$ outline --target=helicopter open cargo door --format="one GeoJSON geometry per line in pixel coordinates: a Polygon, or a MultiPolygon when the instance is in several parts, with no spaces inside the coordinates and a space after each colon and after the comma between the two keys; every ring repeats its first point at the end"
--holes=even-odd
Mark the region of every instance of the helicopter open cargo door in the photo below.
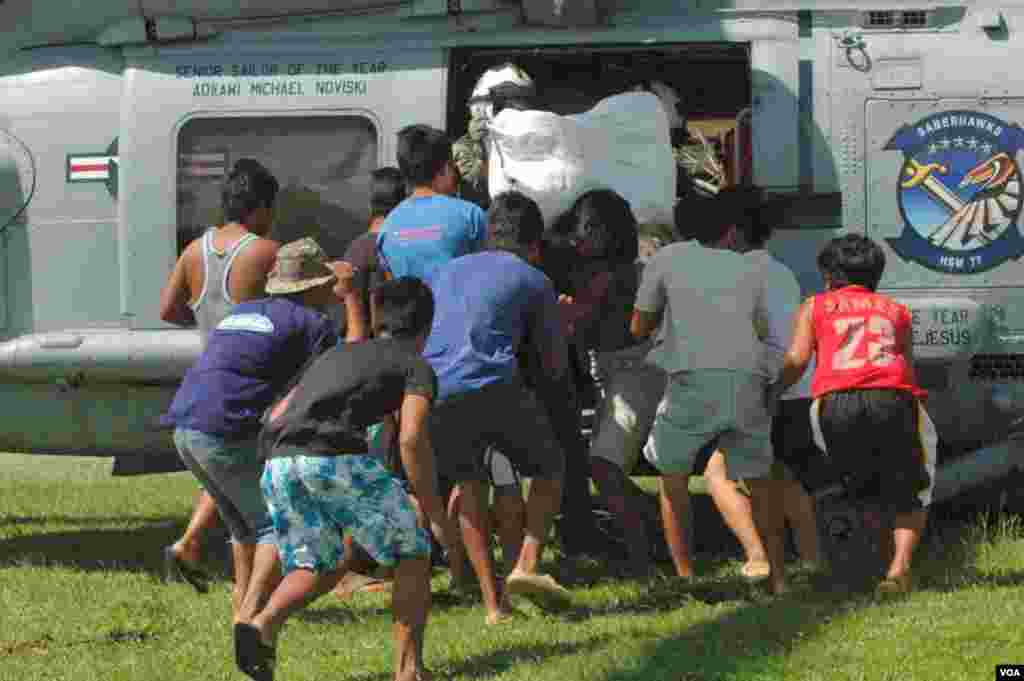
{"type": "Polygon", "coordinates": [[[1024,238],[1021,233],[1020,172],[1024,135],[1017,122],[1024,119],[1024,99],[948,99],[931,101],[869,100],[866,107],[866,171],[867,233],[886,247],[887,262],[883,288],[964,288],[1018,286],[1024,273],[1018,259],[1024,254],[1024,238]]]}
{"type": "Polygon", "coordinates": [[[452,50],[447,129],[457,137],[468,130],[468,101],[478,80],[487,70],[511,61],[530,76],[536,87],[536,108],[564,115],[581,114],[609,96],[639,88],[657,91],[683,122],[672,130],[673,145],[692,175],[715,184],[750,181],[771,191],[790,192],[799,184],[798,104],[799,74],[796,35],[782,34],[775,24],[752,22],[736,32],[743,42],[691,42],[626,45],[570,45],[536,48],[465,48],[452,50]]]}

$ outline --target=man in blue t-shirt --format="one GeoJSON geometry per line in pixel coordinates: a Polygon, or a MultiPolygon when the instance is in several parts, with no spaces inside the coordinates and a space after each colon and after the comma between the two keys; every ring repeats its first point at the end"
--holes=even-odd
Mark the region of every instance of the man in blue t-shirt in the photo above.
{"type": "Polygon", "coordinates": [[[460,508],[465,546],[480,583],[490,624],[507,616],[503,598],[499,595],[490,550],[489,531],[484,492],[488,473],[483,462],[489,446],[501,451],[520,472],[533,478],[526,507],[526,534],[515,566],[506,580],[507,592],[565,599],[569,593],[549,576],[536,574],[539,560],[553,516],[559,510],[565,457],[544,408],[521,381],[517,355],[529,341],[548,376],[558,377],[567,369],[566,343],[556,295],[551,281],[533,264],[539,262],[543,220],[535,202],[518,192],[496,196],[490,208],[488,250],[454,259],[439,269],[429,280],[437,308],[424,356],[437,373],[439,402],[431,421],[439,475],[460,485],[462,493],[460,508]]]}
{"type": "MultiPolygon", "coordinates": [[[[276,537],[259,484],[264,465],[257,443],[263,414],[310,358],[337,344],[336,324],[321,311],[341,297],[348,301],[358,296],[351,289],[351,268],[344,264],[328,266],[325,255],[316,242],[308,238],[282,246],[265,288],[271,297],[239,303],[211,332],[204,352],[186,374],[163,422],[175,428],[174,438],[180,457],[214,500],[232,536],[234,572],[233,611],[235,621],[251,619],[263,602],[278,574],[276,537]]],[[[358,305],[348,305],[350,315],[357,314],[358,305]]]]}
{"type": "Polygon", "coordinates": [[[413,125],[398,131],[397,154],[398,166],[407,183],[413,186],[413,193],[390,211],[380,229],[377,244],[381,262],[394,278],[410,276],[425,280],[439,267],[453,258],[482,250],[486,236],[486,215],[477,205],[451,196],[457,191],[459,180],[457,168],[452,158],[452,144],[444,132],[424,125],[413,125]]]}

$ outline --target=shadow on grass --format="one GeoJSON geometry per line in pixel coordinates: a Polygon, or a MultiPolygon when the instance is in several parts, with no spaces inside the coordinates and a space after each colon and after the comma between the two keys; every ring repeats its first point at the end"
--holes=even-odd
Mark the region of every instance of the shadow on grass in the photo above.
{"type": "MultiPolygon", "coordinates": [[[[876,560],[866,559],[857,565],[837,565],[829,572],[804,572],[790,582],[791,592],[777,598],[750,586],[750,602],[717,618],[682,630],[676,635],[655,642],[633,659],[641,664],[607,674],[605,681],[707,681],[753,675],[764,676],[786,675],[786,656],[806,639],[811,638],[850,613],[887,601],[873,592],[883,566],[876,560]]],[[[1024,584],[1024,571],[985,573],[974,568],[979,554],[988,540],[1021,537],[1021,525],[986,527],[974,523],[938,526],[931,531],[915,557],[915,575],[918,591],[951,592],[969,585],[1015,587],[1024,584]]],[[[607,614],[665,610],[684,606],[691,599],[713,602],[716,591],[731,592],[724,581],[702,583],[699,579],[690,587],[680,580],[653,585],[649,593],[630,603],[607,609],[607,614]]]]}
{"type": "MultiPolygon", "coordinates": [[[[609,637],[603,636],[577,642],[563,642],[555,641],[525,645],[519,645],[502,648],[494,651],[445,664],[435,664],[432,669],[437,678],[455,678],[476,679],[489,678],[526,664],[548,659],[584,653],[611,644],[609,637]]],[[[390,681],[393,677],[391,673],[359,673],[348,676],[336,677],[345,681],[390,681]]]]}
{"type": "MultiPolygon", "coordinates": [[[[114,518],[66,518],[67,524],[86,525],[86,529],[75,529],[19,534],[0,540],[0,566],[66,566],[89,572],[108,572],[112,571],[145,572],[161,578],[164,574],[162,549],[180,537],[185,527],[185,521],[179,517],[140,517],[127,516],[114,518]],[[141,523],[136,527],[113,527],[92,529],[96,524],[141,523]]],[[[223,533],[217,530],[206,536],[203,567],[214,579],[225,580],[230,573],[230,548],[223,533]]],[[[30,526],[59,521],[52,518],[16,517],[14,523],[0,522],[0,526],[30,526]]]]}
{"type": "MultiPolygon", "coordinates": [[[[296,614],[294,619],[315,624],[348,625],[373,617],[391,616],[391,594],[384,594],[380,603],[368,604],[364,602],[348,607],[340,605],[329,605],[312,609],[305,609],[296,614]]],[[[322,599],[333,598],[328,595],[322,599]]]]}
{"type": "Polygon", "coordinates": [[[181,523],[181,518],[177,516],[150,516],[132,515],[110,516],[80,516],[58,515],[24,516],[10,515],[0,515],[0,528],[11,526],[25,526],[55,524],[56,525],[63,524],[87,527],[120,524],[171,525],[177,525],[181,523]]]}

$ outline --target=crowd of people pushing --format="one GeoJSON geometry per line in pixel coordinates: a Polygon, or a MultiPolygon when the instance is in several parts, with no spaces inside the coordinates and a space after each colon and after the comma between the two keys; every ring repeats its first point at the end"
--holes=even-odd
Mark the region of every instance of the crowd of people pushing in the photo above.
{"type": "Polygon", "coordinates": [[[638,256],[638,226],[627,201],[611,190],[588,191],[549,231],[536,203],[517,191],[494,196],[487,210],[455,197],[460,181],[449,137],[427,126],[411,126],[398,133],[398,169],[382,168],[373,175],[370,231],[354,241],[343,259],[332,262],[311,238],[282,245],[269,239],[277,181],[255,161],[239,160],[223,186],[224,223],[185,248],[162,295],[162,318],[173,323],[199,325],[204,347],[165,416],[182,459],[204,488],[184,537],[164,551],[170,572],[205,590],[200,551],[203,533],[221,518],[232,536],[234,653],[238,668],[258,681],[273,679],[276,640],[286,619],[350,575],[392,567],[396,680],[427,679],[422,646],[431,597],[432,540],[442,546],[456,587],[478,582],[489,625],[508,620],[516,597],[565,602],[572,594],[541,568],[542,553],[564,498],[589,513],[589,477],[624,532],[630,574],[650,574],[650,521],[661,522],[677,576],[693,576],[688,536],[689,476],[703,473],[714,501],[746,552],[743,575],[785,592],[784,537],[786,520],[793,525],[803,559],[819,561],[813,503],[798,479],[808,460],[825,452],[850,496],[892,512],[893,524],[886,532],[890,563],[878,589],[901,592],[911,588],[910,560],[925,524],[934,470],[935,438],[913,370],[908,309],[875,292],[884,268],[884,253],[867,238],[851,234],[828,242],[817,259],[827,290],[802,302],[794,274],[765,251],[766,232],[739,191],[681,204],[675,227],[689,238],[663,247],[643,263],[638,256]],[[580,436],[578,366],[592,359],[602,396],[589,453],[580,436]],[[629,477],[641,455],[661,473],[658,506],[629,477]],[[492,524],[500,540],[503,568],[493,563],[492,524]],[[344,309],[344,329],[326,312],[344,309]],[[520,476],[530,479],[525,501],[520,476]]]}

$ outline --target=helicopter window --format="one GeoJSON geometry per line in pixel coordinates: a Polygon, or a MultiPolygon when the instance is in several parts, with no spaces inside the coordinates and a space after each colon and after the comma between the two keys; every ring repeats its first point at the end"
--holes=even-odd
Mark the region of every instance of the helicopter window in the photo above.
{"type": "Polygon", "coordinates": [[[867,14],[867,25],[871,27],[893,27],[896,23],[896,13],[893,11],[869,11],[867,14]]]}
{"type": "Polygon", "coordinates": [[[251,158],[266,166],[281,184],[275,207],[275,225],[271,236],[283,243],[307,236],[314,237],[330,256],[340,257],[351,240],[366,230],[369,216],[369,174],[378,166],[378,131],[371,121],[359,115],[338,116],[222,117],[192,119],[183,126],[178,137],[177,212],[178,252],[210,226],[222,224],[221,185],[234,163],[241,158],[251,158]]]}
{"type": "Polygon", "coordinates": [[[923,10],[916,10],[912,11],[906,11],[902,12],[902,23],[904,27],[923,27],[927,26],[928,22],[927,12],[923,10]]]}
{"type": "Polygon", "coordinates": [[[865,28],[888,29],[916,29],[927,28],[929,24],[929,13],[925,10],[909,10],[905,11],[885,10],[873,10],[863,13],[863,24],[865,28]]]}

